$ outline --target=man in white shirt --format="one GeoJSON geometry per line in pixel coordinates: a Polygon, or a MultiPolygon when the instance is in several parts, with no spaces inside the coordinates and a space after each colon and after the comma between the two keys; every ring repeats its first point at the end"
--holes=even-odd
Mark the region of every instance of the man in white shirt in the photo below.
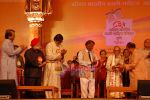
{"type": "Polygon", "coordinates": [[[1,70],[0,75],[1,73],[0,78],[3,79],[13,79],[17,82],[15,83],[18,84],[17,81],[16,64],[16,56],[22,52],[26,47],[24,45],[20,45],[17,49],[14,49],[14,45],[13,42],[15,38],[15,31],[12,29],[7,29],[5,33],[5,39],[2,45],[1,56],[1,65],[0,72],[1,70]]]}
{"type": "Polygon", "coordinates": [[[94,98],[95,91],[95,87],[94,68],[97,62],[97,58],[93,51],[92,51],[95,44],[95,42],[91,40],[88,40],[85,44],[85,46],[86,48],[80,51],[79,50],[78,59],[79,63],[81,67],[80,78],[81,94],[81,98],[94,98]]]}

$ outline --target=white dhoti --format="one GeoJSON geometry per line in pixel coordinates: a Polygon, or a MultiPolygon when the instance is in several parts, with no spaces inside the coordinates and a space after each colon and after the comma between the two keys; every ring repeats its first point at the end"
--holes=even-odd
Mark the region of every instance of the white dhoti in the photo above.
{"type": "Polygon", "coordinates": [[[45,92],[46,96],[46,98],[61,98],[61,83],[60,76],[61,70],[58,69],[61,68],[63,60],[59,60],[62,58],[61,55],[62,45],[57,46],[55,42],[51,42],[47,44],[46,49],[46,59],[48,62],[45,67],[44,76],[43,85],[46,86],[54,86],[58,88],[58,92],[54,92],[53,95],[51,91],[47,91],[45,92]]]}
{"type": "Polygon", "coordinates": [[[45,92],[46,96],[46,98],[61,98],[61,87],[60,72],[59,71],[55,71],[55,65],[57,64],[53,63],[48,63],[46,66],[44,76],[44,80],[43,85],[46,86],[54,86],[58,88],[58,92],[51,93],[53,92],[51,91],[47,91],[45,92]]]}

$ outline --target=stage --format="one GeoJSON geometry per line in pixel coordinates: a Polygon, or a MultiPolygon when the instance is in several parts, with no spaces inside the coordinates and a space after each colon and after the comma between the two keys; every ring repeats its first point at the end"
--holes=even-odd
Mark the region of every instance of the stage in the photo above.
{"type": "MultiPolygon", "coordinates": [[[[138,100],[136,99],[114,99],[100,98],[96,98],[92,99],[92,100],[138,100]]],[[[81,98],[62,98],[60,99],[54,99],[57,100],[81,100],[81,98]]],[[[53,99],[12,99],[15,100],[55,100],[53,99]]],[[[85,100],[91,100],[91,99],[82,99],[85,100]]],[[[140,100],[142,100],[141,98],[140,100]]],[[[144,98],[143,100],[145,100],[144,98]]],[[[148,99],[147,98],[147,100],[148,100],[148,99]]]]}

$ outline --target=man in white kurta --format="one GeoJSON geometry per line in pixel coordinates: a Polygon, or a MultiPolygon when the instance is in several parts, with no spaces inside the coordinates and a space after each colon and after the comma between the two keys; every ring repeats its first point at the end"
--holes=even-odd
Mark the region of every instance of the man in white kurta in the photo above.
{"type": "MultiPolygon", "coordinates": [[[[45,69],[44,76],[44,80],[43,85],[46,86],[54,86],[58,88],[58,93],[51,94],[53,93],[51,91],[47,91],[45,92],[46,94],[46,98],[61,98],[61,85],[60,74],[62,70],[63,57],[66,52],[66,50],[64,50],[61,44],[63,39],[64,38],[56,40],[55,39],[54,37],[54,42],[51,42],[47,44],[46,49],[46,57],[47,63],[45,69]]],[[[58,33],[55,37],[60,36],[61,38],[60,33],[58,36],[58,33]]]]}
{"type": "Polygon", "coordinates": [[[147,67],[147,75],[148,73],[147,77],[149,81],[150,79],[150,39],[146,39],[144,42],[144,47],[143,54],[144,52],[143,56],[145,57],[145,63],[147,67]]]}
{"type": "Polygon", "coordinates": [[[127,70],[129,70],[130,80],[130,86],[136,89],[137,89],[137,86],[138,80],[147,80],[148,78],[148,73],[147,69],[148,71],[148,66],[145,61],[146,61],[143,51],[143,50],[136,49],[136,47],[134,43],[130,42],[127,44],[127,49],[132,53],[131,58],[129,64],[124,64],[124,68],[127,70]]]}
{"type": "Polygon", "coordinates": [[[18,84],[17,81],[16,64],[16,55],[20,53],[21,53],[21,52],[24,48],[24,46],[21,46],[16,49],[14,49],[14,46],[13,41],[15,37],[15,31],[13,30],[8,29],[10,30],[6,30],[5,37],[5,39],[2,45],[1,56],[1,61],[0,72],[1,70],[0,74],[0,78],[3,79],[13,79],[17,82],[15,83],[18,84]]]}
{"type": "MultiPolygon", "coordinates": [[[[121,66],[123,66],[123,60],[120,54],[121,52],[121,48],[117,46],[115,46],[113,50],[113,54],[110,55],[107,60],[106,66],[107,72],[106,83],[106,87],[119,87],[123,86],[122,81],[122,80],[121,66]]],[[[124,97],[124,93],[122,92],[111,92],[110,94],[111,98],[122,98],[124,97]]]]}
{"type": "Polygon", "coordinates": [[[97,63],[97,58],[93,51],[92,50],[95,44],[95,42],[91,40],[89,40],[85,43],[86,49],[79,51],[78,58],[79,63],[82,69],[81,68],[80,77],[81,95],[81,98],[94,98],[95,94],[95,78],[94,76],[95,74],[93,69],[95,64],[97,63]]]}

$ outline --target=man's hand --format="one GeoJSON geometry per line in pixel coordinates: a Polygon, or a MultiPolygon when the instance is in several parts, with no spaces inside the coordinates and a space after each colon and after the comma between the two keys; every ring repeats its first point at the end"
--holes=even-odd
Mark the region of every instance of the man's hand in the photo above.
{"type": "Polygon", "coordinates": [[[27,46],[23,45],[20,45],[20,46],[22,49],[23,50],[27,49],[27,46]]]}
{"type": "Polygon", "coordinates": [[[114,66],[112,66],[112,71],[116,71],[116,67],[114,66]]]}
{"type": "Polygon", "coordinates": [[[40,67],[44,67],[45,66],[47,62],[46,61],[44,62],[43,63],[38,66],[40,67]]]}
{"type": "Polygon", "coordinates": [[[96,65],[97,63],[97,61],[94,61],[90,64],[92,65],[96,65]]]}
{"type": "Polygon", "coordinates": [[[61,51],[61,55],[65,55],[67,51],[68,50],[62,49],[61,51]]]}
{"type": "Polygon", "coordinates": [[[118,71],[123,72],[124,68],[124,66],[123,65],[119,65],[118,70],[118,71]]]}
{"type": "Polygon", "coordinates": [[[63,49],[61,51],[61,60],[64,59],[64,55],[66,54],[67,50],[63,49]]]}

